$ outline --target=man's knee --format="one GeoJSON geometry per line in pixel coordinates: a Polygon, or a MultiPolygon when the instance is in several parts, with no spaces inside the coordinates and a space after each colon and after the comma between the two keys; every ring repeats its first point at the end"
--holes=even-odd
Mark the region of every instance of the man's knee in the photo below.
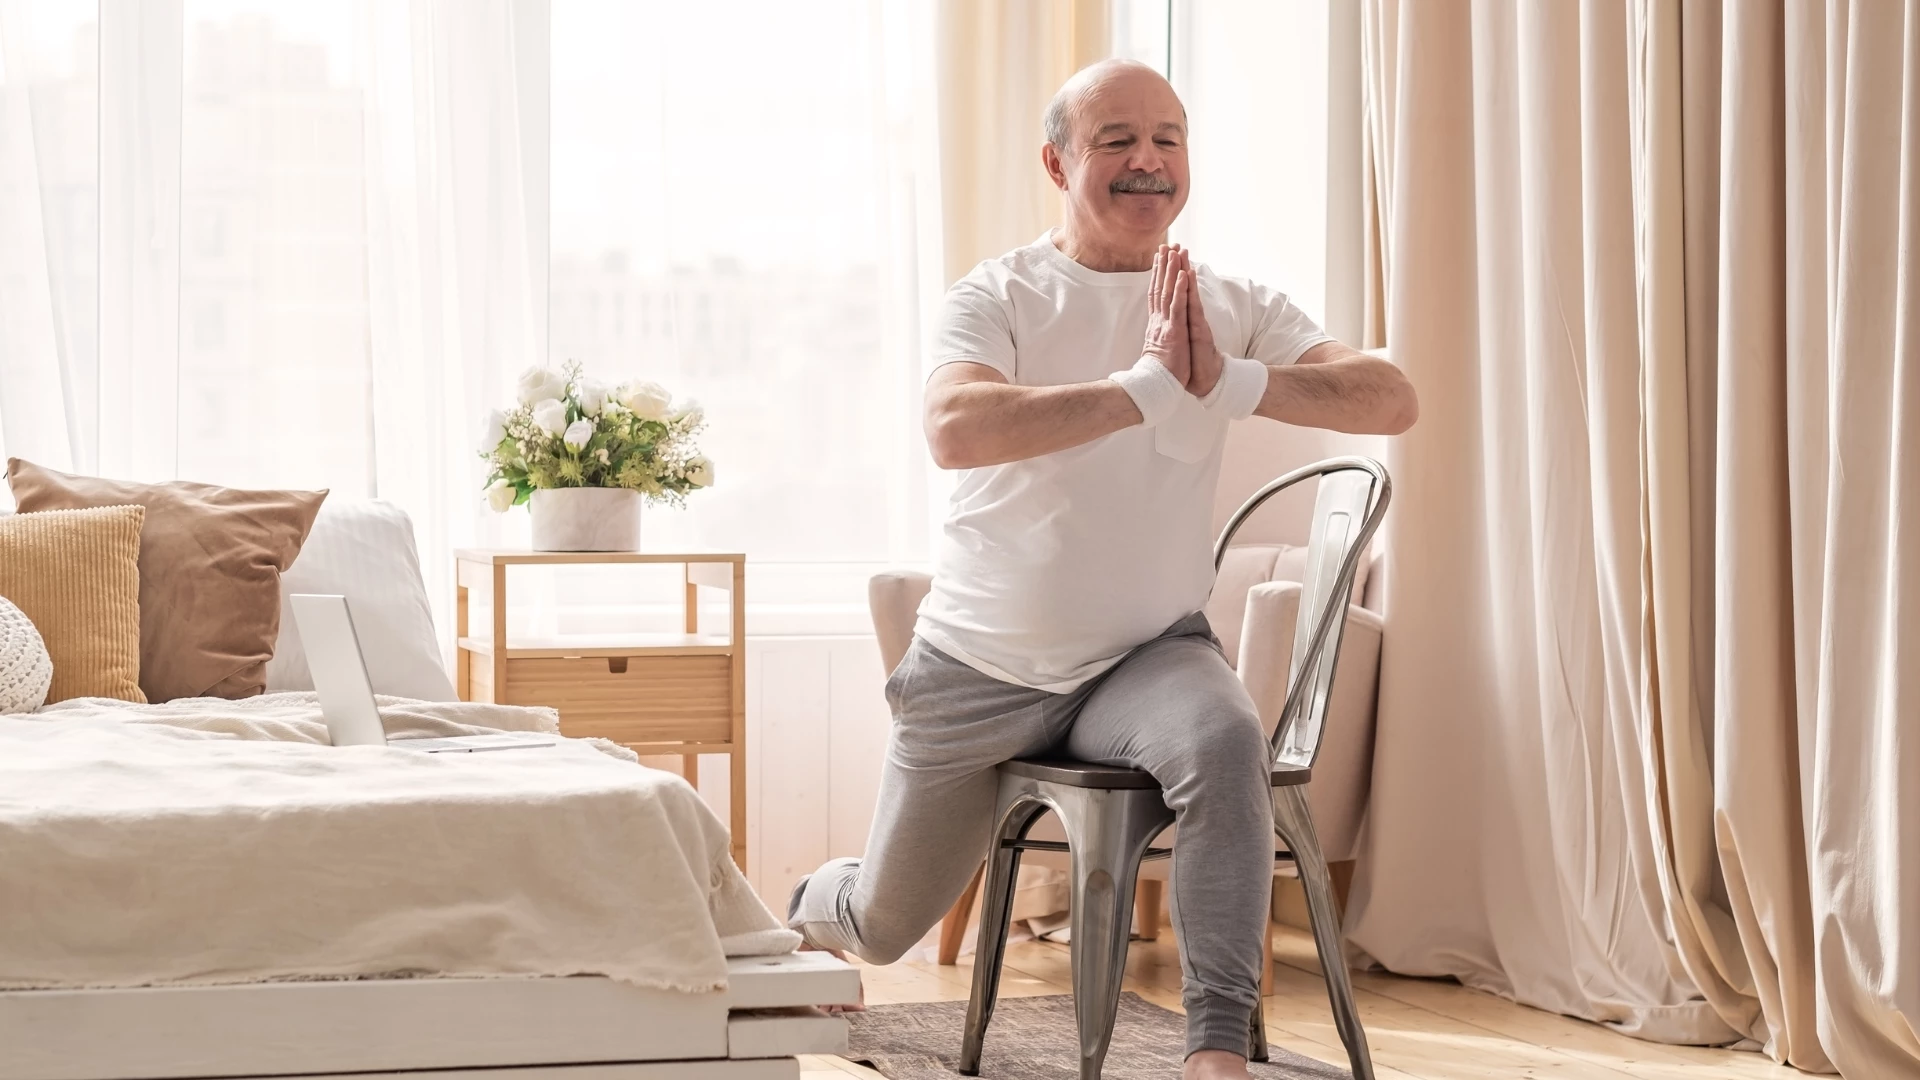
{"type": "Polygon", "coordinates": [[[894,963],[918,943],[932,925],[913,926],[912,904],[856,901],[858,880],[863,860],[852,858],[833,859],[805,879],[790,898],[788,925],[814,946],[850,951],[870,964],[883,965],[894,963]]]}
{"type": "Polygon", "coordinates": [[[1203,780],[1216,778],[1225,783],[1257,780],[1264,785],[1268,772],[1268,744],[1257,717],[1249,706],[1242,708],[1230,703],[1195,714],[1179,727],[1180,742],[1170,755],[1172,771],[1203,780]]]}
{"type": "Polygon", "coordinates": [[[890,965],[902,958],[920,939],[920,935],[909,936],[903,933],[889,936],[884,934],[864,938],[856,953],[864,963],[876,966],[890,965]]]}
{"type": "Polygon", "coordinates": [[[863,913],[866,917],[859,921],[852,950],[864,962],[878,966],[890,965],[903,957],[921,941],[933,924],[915,925],[909,920],[900,918],[901,912],[876,904],[863,913]]]}

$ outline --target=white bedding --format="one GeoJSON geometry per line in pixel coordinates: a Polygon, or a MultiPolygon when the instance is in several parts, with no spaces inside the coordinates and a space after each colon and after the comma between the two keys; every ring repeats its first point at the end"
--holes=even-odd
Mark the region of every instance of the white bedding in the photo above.
{"type": "MultiPolygon", "coordinates": [[[[555,748],[436,756],[385,747],[331,747],[311,693],[289,693],[232,702],[203,699],[152,706],[79,699],[0,721],[0,989],[228,983],[275,979],[413,974],[473,976],[598,974],[648,987],[700,993],[725,987],[725,956],[792,951],[798,941],[756,898],[729,857],[726,827],[679,776],[638,766],[630,752],[599,740],[565,740],[555,748]]],[[[494,730],[555,730],[551,709],[380,699],[389,735],[455,735],[494,730]]]]}

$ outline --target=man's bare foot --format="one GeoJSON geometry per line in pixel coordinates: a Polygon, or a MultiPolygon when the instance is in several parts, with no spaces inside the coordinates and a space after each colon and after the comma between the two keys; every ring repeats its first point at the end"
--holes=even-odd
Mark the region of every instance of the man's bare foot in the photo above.
{"type": "Polygon", "coordinates": [[[1183,1080],[1251,1080],[1246,1057],[1226,1051],[1216,1050],[1200,1050],[1187,1057],[1183,1071],[1183,1080]]]}
{"type": "MultiPolygon", "coordinates": [[[[864,1002],[864,985],[861,987],[861,1002],[856,1003],[820,1006],[821,1010],[831,1015],[840,1015],[846,1013],[867,1011],[864,1002]]],[[[842,961],[846,960],[845,951],[837,949],[821,949],[806,941],[804,937],[797,951],[822,951],[842,961]]]]}

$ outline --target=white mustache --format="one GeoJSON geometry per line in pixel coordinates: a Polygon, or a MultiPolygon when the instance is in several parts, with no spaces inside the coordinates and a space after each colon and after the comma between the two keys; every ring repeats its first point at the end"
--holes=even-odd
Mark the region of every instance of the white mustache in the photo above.
{"type": "Polygon", "coordinates": [[[1110,186],[1110,191],[1114,193],[1137,193],[1170,194],[1177,190],[1172,182],[1156,175],[1140,173],[1127,176],[1113,182],[1110,186]]]}

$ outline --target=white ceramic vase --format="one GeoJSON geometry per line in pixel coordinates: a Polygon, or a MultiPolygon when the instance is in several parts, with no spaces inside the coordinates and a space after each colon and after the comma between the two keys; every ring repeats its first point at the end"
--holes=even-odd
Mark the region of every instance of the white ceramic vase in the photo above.
{"type": "Polygon", "coordinates": [[[532,543],[536,551],[635,551],[639,550],[641,497],[639,492],[622,488],[570,488],[538,489],[531,493],[529,502],[532,519],[532,543]]]}

